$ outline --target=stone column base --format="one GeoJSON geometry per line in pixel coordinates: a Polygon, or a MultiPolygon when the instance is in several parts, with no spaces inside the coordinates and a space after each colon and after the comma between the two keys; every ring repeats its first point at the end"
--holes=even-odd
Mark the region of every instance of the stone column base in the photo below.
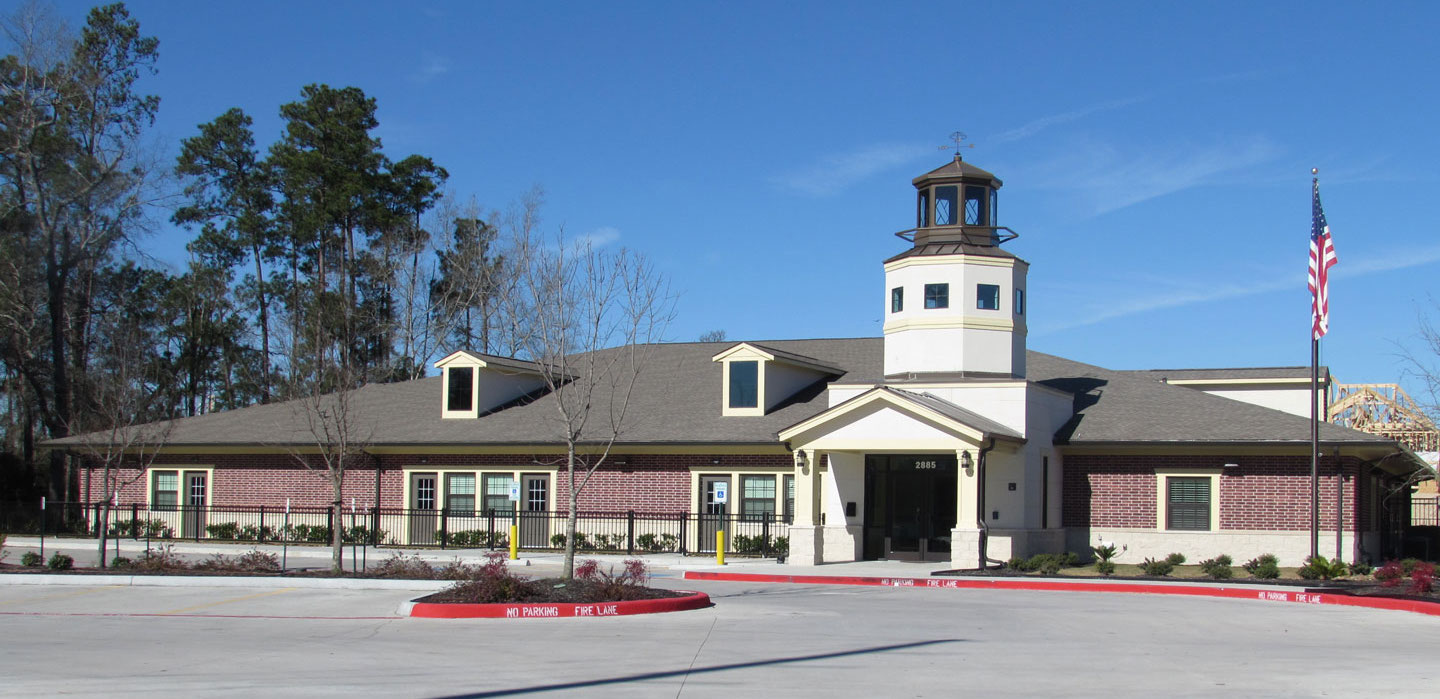
{"type": "Polygon", "coordinates": [[[979,555],[980,530],[977,528],[951,529],[951,549],[952,553],[951,566],[956,569],[977,569],[982,567],[979,555]]]}
{"type": "Polygon", "coordinates": [[[787,559],[787,563],[794,565],[817,565],[823,563],[823,534],[822,527],[817,526],[793,525],[789,528],[789,551],[787,559]]]}

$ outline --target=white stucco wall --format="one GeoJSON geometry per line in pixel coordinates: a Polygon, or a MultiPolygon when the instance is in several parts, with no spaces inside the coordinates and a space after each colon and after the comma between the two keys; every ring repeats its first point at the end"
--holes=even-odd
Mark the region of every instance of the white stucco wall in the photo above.
{"type": "MultiPolygon", "coordinates": [[[[1185,387],[1203,391],[1210,394],[1277,410],[1307,418],[1311,415],[1309,398],[1310,394],[1308,387],[1302,388],[1266,386],[1202,386],[1190,385],[1185,387]]],[[[1319,399],[1322,408],[1324,399],[1323,393],[1319,399]]]]}

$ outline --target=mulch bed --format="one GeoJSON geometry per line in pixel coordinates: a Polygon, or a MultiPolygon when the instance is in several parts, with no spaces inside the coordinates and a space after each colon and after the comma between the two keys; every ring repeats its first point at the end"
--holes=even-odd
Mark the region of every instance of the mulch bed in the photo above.
{"type": "MultiPolygon", "coordinates": [[[[569,581],[555,578],[527,580],[528,594],[509,600],[504,603],[597,603],[685,597],[693,593],[682,592],[658,588],[631,586],[619,588],[620,595],[614,594],[617,588],[600,582],[577,579],[569,581]]],[[[417,602],[440,603],[477,603],[472,599],[451,588],[416,599],[417,602]]]]}
{"type": "Polygon", "coordinates": [[[1225,579],[1170,577],[1166,576],[1119,576],[1048,575],[1004,569],[937,570],[931,574],[938,576],[958,576],[1024,578],[1057,580],[1158,582],[1199,584],[1204,585],[1236,585],[1281,586],[1301,588],[1310,591],[1357,596],[1376,597],[1432,602],[1440,601],[1440,588],[1428,595],[1412,595],[1407,592],[1408,579],[1396,587],[1383,587],[1372,579],[1354,580],[1328,580],[1263,579],[1244,577],[1225,579]]]}

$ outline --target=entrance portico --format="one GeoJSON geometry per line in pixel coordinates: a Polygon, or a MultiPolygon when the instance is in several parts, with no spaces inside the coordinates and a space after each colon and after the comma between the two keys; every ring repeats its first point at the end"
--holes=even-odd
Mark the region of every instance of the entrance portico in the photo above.
{"type": "Polygon", "coordinates": [[[796,513],[790,532],[790,559],[799,565],[877,558],[948,561],[953,568],[979,568],[980,519],[979,500],[982,458],[1000,442],[1008,450],[1025,440],[1011,429],[928,394],[879,385],[779,433],[796,453],[796,513]]]}

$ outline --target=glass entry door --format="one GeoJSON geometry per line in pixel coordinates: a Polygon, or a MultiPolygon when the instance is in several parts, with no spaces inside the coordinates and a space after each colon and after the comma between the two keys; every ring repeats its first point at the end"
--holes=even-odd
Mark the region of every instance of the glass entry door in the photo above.
{"type": "Polygon", "coordinates": [[[521,479],[521,497],[519,519],[519,546],[529,548],[541,548],[550,546],[550,523],[549,496],[550,476],[546,474],[524,474],[521,479]]]}
{"type": "Polygon", "coordinates": [[[951,551],[951,529],[956,526],[958,475],[954,456],[926,455],[867,455],[866,460],[866,501],[864,524],[864,557],[868,559],[921,560],[949,560],[951,551]]]}
{"type": "Polygon", "coordinates": [[[207,486],[207,474],[202,471],[186,471],[184,477],[182,536],[186,538],[198,538],[205,532],[206,520],[207,486]]]}
{"type": "Polygon", "coordinates": [[[700,482],[701,490],[699,506],[699,514],[698,541],[695,550],[702,553],[706,552],[715,553],[716,532],[726,531],[728,540],[728,520],[729,504],[734,495],[730,488],[730,478],[726,476],[702,476],[700,482]],[[724,502],[719,500],[721,491],[726,494],[724,502]]]}
{"type": "Polygon", "coordinates": [[[438,543],[438,503],[437,492],[438,476],[433,473],[418,473],[411,476],[410,490],[411,496],[409,522],[409,533],[410,543],[414,545],[433,545],[438,543]]]}

